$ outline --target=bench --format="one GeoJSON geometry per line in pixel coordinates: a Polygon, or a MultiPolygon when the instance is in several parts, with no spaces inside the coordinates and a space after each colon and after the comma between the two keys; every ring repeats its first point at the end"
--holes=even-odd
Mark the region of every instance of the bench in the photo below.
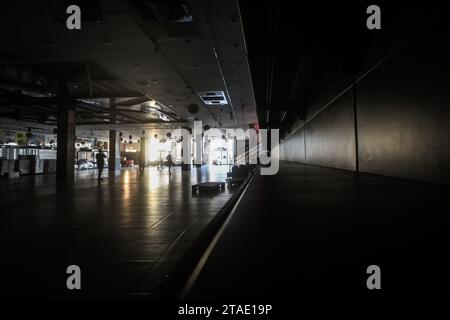
{"type": "Polygon", "coordinates": [[[201,183],[193,185],[192,186],[192,193],[203,192],[207,192],[209,193],[223,191],[225,188],[225,183],[223,182],[203,182],[205,183],[201,183]]]}

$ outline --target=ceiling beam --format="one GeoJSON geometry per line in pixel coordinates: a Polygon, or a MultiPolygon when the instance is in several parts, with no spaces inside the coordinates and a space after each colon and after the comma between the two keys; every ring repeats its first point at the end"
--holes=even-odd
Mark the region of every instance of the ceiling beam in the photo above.
{"type": "Polygon", "coordinates": [[[168,128],[166,129],[174,128],[178,128],[186,125],[187,122],[181,122],[177,121],[171,122],[158,122],[150,121],[152,122],[136,123],[120,123],[116,124],[98,123],[81,124],[77,124],[77,128],[92,128],[94,125],[97,129],[108,130],[112,130],[129,129],[133,128],[137,130],[152,129],[159,129],[168,128]]]}

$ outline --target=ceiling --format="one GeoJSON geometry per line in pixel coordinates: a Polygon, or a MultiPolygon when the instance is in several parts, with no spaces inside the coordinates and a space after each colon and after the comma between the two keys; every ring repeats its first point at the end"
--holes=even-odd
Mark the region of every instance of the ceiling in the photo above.
{"type": "Polygon", "coordinates": [[[260,127],[280,128],[289,131],[294,121],[305,119],[309,111],[314,109],[320,95],[325,95],[333,84],[338,83],[345,88],[351,84],[353,76],[362,75],[365,69],[371,67],[388,53],[413,38],[414,34],[422,32],[434,24],[443,23],[448,26],[448,18],[442,6],[433,5],[425,6],[421,3],[405,3],[393,1],[377,1],[377,5],[381,8],[381,30],[369,30],[366,26],[366,19],[370,16],[365,12],[372,1],[345,2],[339,1],[332,2],[261,0],[256,2],[252,0],[239,0],[240,11],[247,47],[249,64],[253,81],[259,123],[260,127]]]}
{"type": "Polygon", "coordinates": [[[245,128],[257,122],[255,102],[237,1],[217,0],[132,0],[22,1],[0,3],[0,117],[55,126],[58,108],[73,108],[77,111],[76,124],[88,128],[124,127],[138,130],[144,128],[171,128],[190,125],[196,119],[211,127],[233,128],[238,127],[245,128]],[[78,4],[81,9],[82,22],[81,30],[67,30],[65,21],[67,17],[65,10],[69,4],[78,4]],[[200,92],[222,91],[227,104],[217,105],[206,105],[200,97],[200,92]],[[197,108],[187,108],[191,104],[198,105],[198,112],[192,113],[197,108]],[[112,110],[112,105],[116,105],[116,115],[112,110]]]}
{"type": "Polygon", "coordinates": [[[366,17],[364,5],[352,3],[345,4],[340,2],[335,4],[285,2],[273,0],[260,0],[257,7],[252,0],[239,0],[247,43],[249,59],[258,110],[259,123],[263,127],[280,127],[286,119],[295,117],[304,119],[307,106],[326,85],[327,74],[334,68],[349,71],[359,63],[357,53],[370,42],[371,35],[364,30],[366,17]]]}

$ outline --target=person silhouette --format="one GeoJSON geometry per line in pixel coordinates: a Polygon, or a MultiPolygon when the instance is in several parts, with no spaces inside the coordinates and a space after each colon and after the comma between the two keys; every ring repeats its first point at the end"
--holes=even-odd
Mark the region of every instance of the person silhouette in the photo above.
{"type": "Polygon", "coordinates": [[[104,154],[102,149],[99,149],[99,151],[96,155],[97,166],[98,170],[98,180],[100,181],[104,179],[101,177],[105,162],[106,155],[104,154]]]}
{"type": "Polygon", "coordinates": [[[168,168],[169,172],[169,175],[171,175],[171,168],[173,164],[171,153],[169,152],[166,158],[168,168]]]}
{"type": "Polygon", "coordinates": [[[139,158],[139,168],[140,174],[143,174],[145,169],[145,157],[143,152],[141,152],[139,158]]]}

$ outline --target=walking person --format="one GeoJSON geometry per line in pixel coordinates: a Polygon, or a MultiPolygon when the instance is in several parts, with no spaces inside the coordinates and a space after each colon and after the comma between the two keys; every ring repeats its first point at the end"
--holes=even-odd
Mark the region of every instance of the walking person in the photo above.
{"type": "Polygon", "coordinates": [[[163,161],[161,153],[160,155],[160,158],[159,159],[157,168],[159,172],[160,171],[163,169],[163,161]]]}
{"type": "Polygon", "coordinates": [[[104,180],[103,179],[101,176],[104,168],[105,160],[106,156],[103,152],[102,149],[99,149],[99,151],[96,155],[97,166],[98,170],[98,181],[104,180]]]}
{"type": "Polygon", "coordinates": [[[171,168],[173,164],[172,157],[170,151],[169,152],[166,158],[168,168],[169,172],[169,175],[171,175],[171,168]]]}
{"type": "Polygon", "coordinates": [[[141,152],[139,158],[139,166],[140,174],[143,174],[144,173],[145,165],[145,157],[143,152],[141,152]]]}

